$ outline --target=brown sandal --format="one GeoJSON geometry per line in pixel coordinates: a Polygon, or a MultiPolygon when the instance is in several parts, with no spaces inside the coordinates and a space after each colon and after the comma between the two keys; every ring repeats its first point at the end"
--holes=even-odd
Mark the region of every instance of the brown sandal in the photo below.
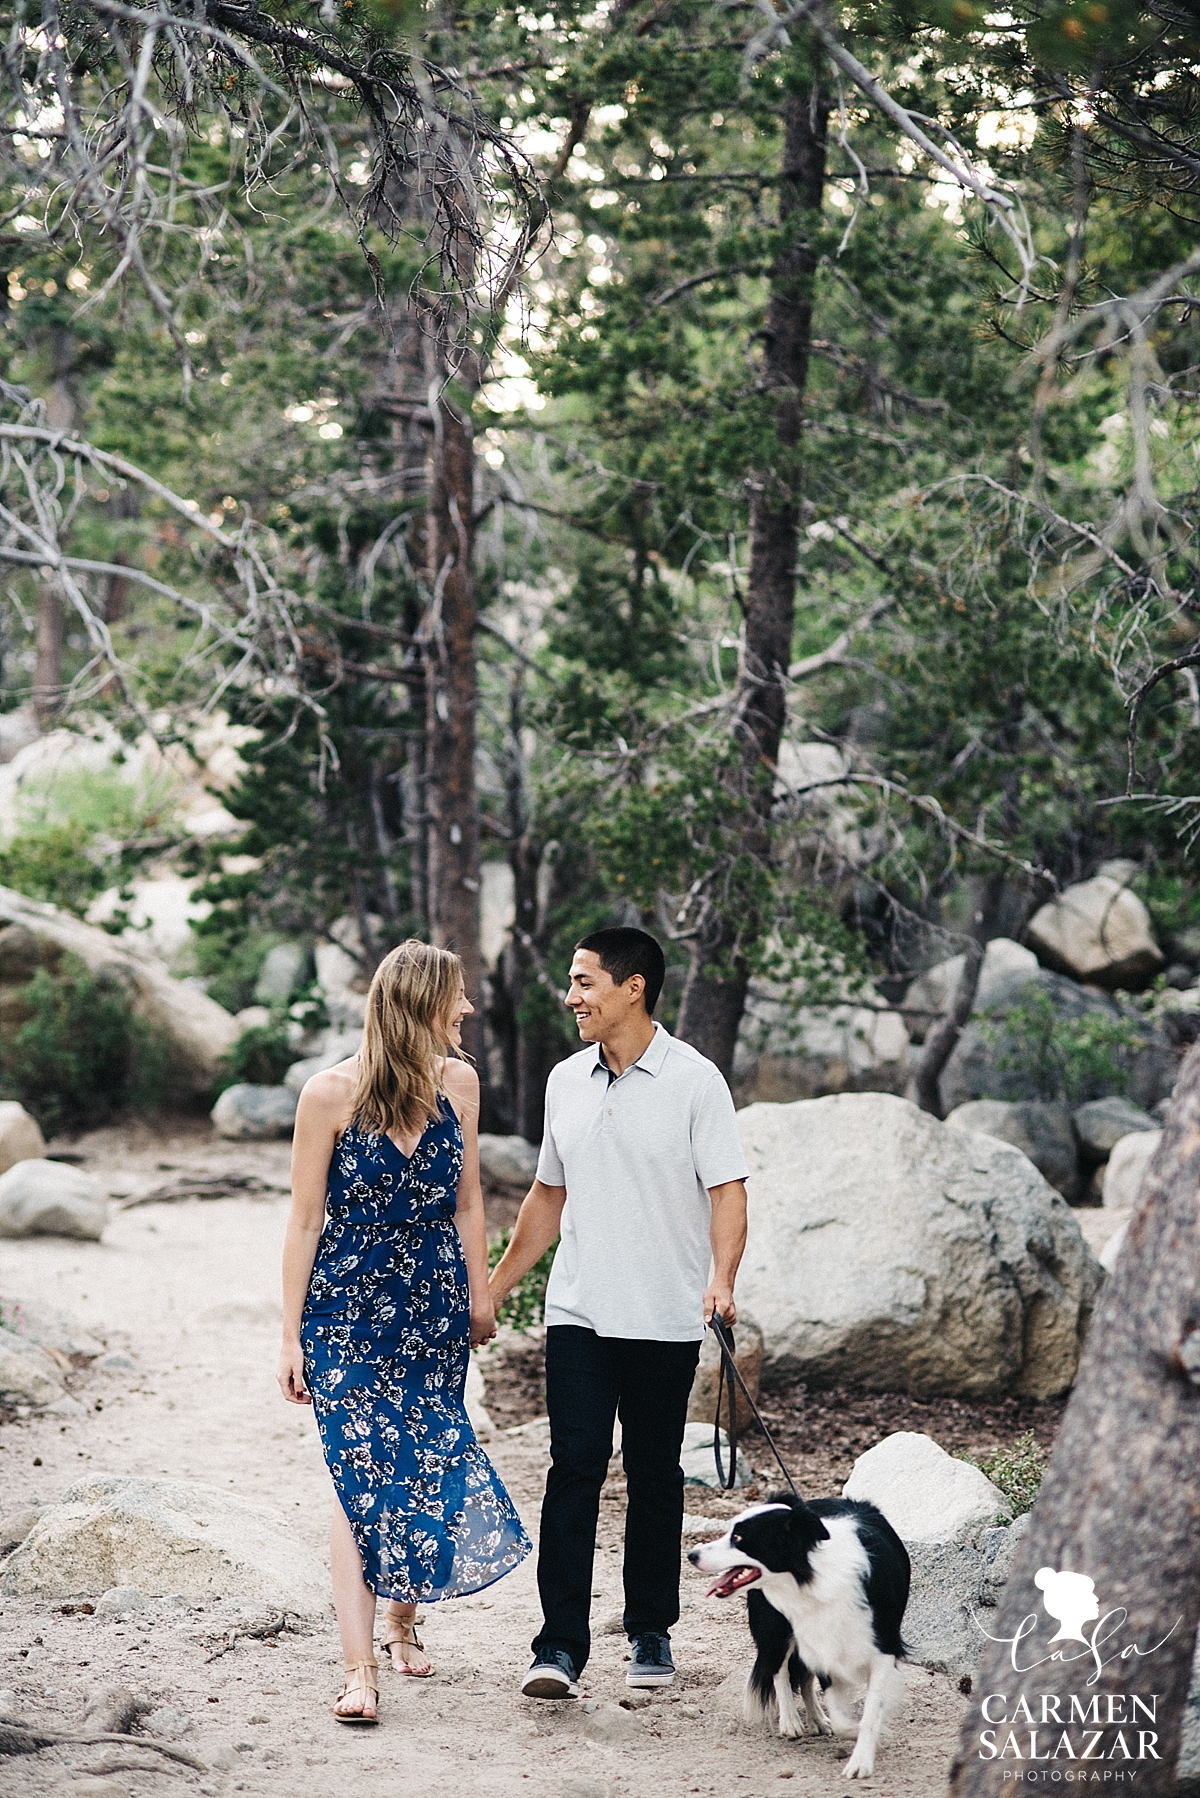
{"type": "MultiPolygon", "coordinates": [[[[378,1702],[379,1689],[374,1680],[367,1677],[368,1673],[377,1673],[378,1663],[373,1659],[365,1658],[344,1663],[347,1675],[358,1674],[364,1704],[367,1691],[373,1692],[378,1702]]],[[[348,1677],[335,1703],[334,1715],[336,1720],[342,1723],[356,1725],[374,1725],[378,1723],[378,1714],[367,1714],[361,1709],[357,1712],[340,1712],[336,1707],[350,1691],[352,1681],[348,1677]]]]}
{"type": "Polygon", "coordinates": [[[417,1634],[415,1618],[411,1620],[404,1620],[385,1614],[385,1632],[382,1645],[397,1672],[410,1677],[424,1678],[432,1676],[434,1669],[430,1666],[423,1670],[414,1669],[406,1662],[391,1654],[392,1647],[414,1647],[424,1654],[424,1647],[417,1634]]]}

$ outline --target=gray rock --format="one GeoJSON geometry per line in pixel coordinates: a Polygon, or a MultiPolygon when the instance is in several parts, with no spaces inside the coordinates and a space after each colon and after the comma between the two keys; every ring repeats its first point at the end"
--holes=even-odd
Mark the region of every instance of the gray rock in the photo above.
{"type": "Polygon", "coordinates": [[[1103,1201],[1105,1208],[1125,1208],[1133,1206],[1136,1202],[1147,1167],[1162,1138],[1162,1130],[1139,1131],[1120,1138],[1113,1148],[1104,1174],[1103,1201]]]}
{"type": "Polygon", "coordinates": [[[1184,1781],[1198,1782],[1187,1788],[1186,1798],[1194,1798],[1195,1791],[1200,1790],[1200,1641],[1198,1641],[1192,1667],[1190,1686],[1185,1704],[1182,1726],[1182,1737],[1176,1772],[1179,1783],[1179,1798],[1185,1798],[1184,1781]]]}
{"type": "MultiPolygon", "coordinates": [[[[685,1427],[680,1460],[685,1486],[697,1486],[715,1489],[719,1487],[713,1444],[713,1427],[711,1423],[689,1422],[685,1427]]],[[[740,1489],[753,1483],[753,1473],[740,1448],[737,1453],[737,1467],[735,1487],[740,1489]]],[[[728,1474],[729,1459],[727,1434],[723,1429],[720,1433],[723,1464],[728,1474]]]]}
{"type": "Polygon", "coordinates": [[[911,1072],[909,1033],[899,1011],[864,1006],[848,991],[845,1003],[812,1008],[800,1003],[805,987],[758,979],[751,982],[737,1044],[731,1081],[736,1104],[795,1101],[841,1091],[904,1091],[911,1072]]]}
{"type": "Polygon", "coordinates": [[[147,1595],[179,1594],[193,1601],[239,1597],[302,1615],[323,1616],[329,1604],[328,1570],[297,1538],[293,1522],[269,1506],[193,1482],[94,1473],[68,1489],[60,1503],[49,1508],[0,1572],[0,1592],[15,1596],[66,1597],[136,1584],[147,1595]]]}
{"type": "Polygon", "coordinates": [[[291,942],[284,942],[275,945],[268,951],[262,963],[254,989],[254,999],[260,1004],[268,1006],[286,1004],[295,990],[303,984],[308,961],[308,952],[302,944],[291,942]]]}
{"type": "Polygon", "coordinates": [[[145,1608],[148,1603],[147,1595],[138,1586],[126,1585],[111,1588],[100,1595],[95,1604],[95,1615],[103,1620],[118,1620],[145,1608]]]}
{"type": "MultiPolygon", "coordinates": [[[[973,1099],[1045,1100],[1057,1094],[1038,1089],[1037,1069],[1031,1067],[1030,1044],[1006,1027],[1005,1020],[1014,1009],[1027,1007],[1036,993],[1049,1000],[1059,1021],[1072,1024],[1092,1014],[1129,1028],[1138,1046],[1114,1048],[1111,1054],[1119,1082],[1132,1102],[1149,1109],[1172,1089],[1178,1070],[1178,1057],[1162,1028],[1132,1005],[1043,969],[1029,979],[1019,973],[997,981],[985,1014],[974,1015],[964,1029],[939,1081],[940,1098],[946,1113],[973,1099]]],[[[1080,1100],[1104,1097],[1113,1087],[1112,1077],[1099,1071],[1078,1095],[1080,1100]]]]}
{"type": "Polygon", "coordinates": [[[0,1174],[21,1160],[44,1158],[46,1147],[40,1128],[37,1123],[17,1101],[0,1101],[0,1174]]]}
{"type": "Polygon", "coordinates": [[[194,1722],[187,1712],[177,1707],[159,1705],[142,1719],[142,1728],[151,1735],[161,1740],[174,1741],[194,1731],[194,1722]]]}
{"type": "Polygon", "coordinates": [[[1075,1203],[1082,1187],[1078,1145],[1070,1111],[1066,1103],[1010,1102],[995,1100],[969,1101],[949,1114],[945,1121],[950,1127],[975,1130],[1020,1149],[1068,1203],[1075,1203]]]}
{"type": "Polygon", "coordinates": [[[1174,958],[1195,968],[1200,965],[1200,926],[1188,926],[1172,935],[1169,941],[1169,948],[1174,958]]]}
{"type": "Polygon", "coordinates": [[[536,1176],[539,1149],[518,1135],[506,1136],[482,1133],[479,1138],[480,1168],[483,1179],[491,1184],[516,1186],[526,1191],[536,1176]]]}
{"type": "MultiPolygon", "coordinates": [[[[917,977],[908,988],[903,1006],[912,1040],[923,1043],[929,1030],[950,1008],[965,962],[965,956],[960,954],[936,965],[917,977]]],[[[1007,938],[992,939],[986,946],[974,1006],[975,1011],[986,1011],[993,1005],[997,993],[1010,987],[1014,976],[1029,979],[1038,973],[1039,963],[1032,951],[1007,938]]]]}
{"type": "Polygon", "coordinates": [[[4,1555],[23,1542],[38,1520],[45,1506],[34,1506],[10,1512],[0,1517],[0,1555],[4,1555]]]}
{"type": "Polygon", "coordinates": [[[362,1032],[360,1028],[337,1033],[328,1037],[321,1052],[294,1063],[288,1068],[284,1078],[285,1085],[298,1094],[311,1076],[334,1066],[358,1053],[362,1040],[362,1032]]]}
{"type": "Polygon", "coordinates": [[[1125,1219],[1116,1229],[1101,1249],[1099,1257],[1102,1266],[1108,1274],[1113,1272],[1128,1232],[1129,1220],[1125,1219]]]}
{"type": "Polygon", "coordinates": [[[108,1202],[98,1182],[83,1170],[58,1162],[31,1159],[16,1163],[0,1176],[0,1237],[16,1238],[44,1234],[99,1240],[107,1221],[108,1202]]]}
{"type": "Polygon", "coordinates": [[[1153,938],[1149,913],[1140,899],[1118,878],[1101,873],[1090,880],[1069,887],[1035,913],[1027,928],[1027,940],[1046,967],[1076,979],[1110,988],[1136,989],[1147,984],[1165,966],[1165,959],[1153,938]]]}
{"type": "Polygon", "coordinates": [[[977,1613],[996,1607],[1017,1545],[1028,1521],[1024,1515],[1010,1526],[986,1530],[979,1544],[943,1544],[918,1541],[906,1543],[912,1567],[911,1593],[902,1628],[913,1662],[955,1678],[974,1676],[978,1667],[987,1621],[977,1622],[977,1613]]]}
{"type": "Polygon", "coordinates": [[[836,1096],[784,1106],[756,1105],[737,1115],[750,1172],[750,1238],[739,1276],[738,1297],[764,1330],[767,1375],[919,1393],[996,1394],[1007,1392],[1046,1397],[1068,1390],[1074,1378],[1081,1342],[1103,1275],[1070,1210],[1022,1153],[974,1132],[950,1129],[903,1099],[879,1094],[836,1096]]]}
{"type": "Polygon", "coordinates": [[[579,1709],[584,1737],[593,1742],[607,1744],[629,1744],[645,1740],[645,1727],[635,1715],[615,1704],[598,1705],[589,1712],[586,1701],[579,1709]]]}
{"type": "Polygon", "coordinates": [[[953,1544],[977,1542],[983,1530],[1009,1520],[1012,1510],[1005,1498],[978,1467],[950,1456],[927,1434],[901,1430],[890,1435],[859,1456],[843,1489],[843,1496],[875,1503],[905,1543],[922,1542],[953,1544]]]}
{"type": "Polygon", "coordinates": [[[261,1141],[290,1138],[293,1131],[298,1100],[298,1092],[287,1085],[271,1086],[240,1082],[221,1093],[211,1113],[213,1125],[221,1136],[232,1140],[261,1141]]]}
{"type": "Polygon", "coordinates": [[[1072,1115],[1082,1150],[1087,1158],[1098,1161],[1107,1157],[1121,1138],[1132,1133],[1155,1130],[1155,1121],[1149,1114],[1122,1097],[1111,1095],[1077,1106],[1072,1115]]]}
{"type": "Polygon", "coordinates": [[[136,1361],[129,1355],[121,1351],[111,1351],[101,1356],[94,1364],[96,1369],[106,1372],[116,1372],[135,1371],[137,1367],[136,1361]]]}
{"type": "Polygon", "coordinates": [[[11,1403],[44,1406],[51,1405],[65,1396],[60,1369],[53,1359],[42,1349],[6,1329],[0,1329],[0,1396],[11,1403]]]}
{"type": "Polygon", "coordinates": [[[36,1302],[0,1296],[0,1323],[33,1344],[59,1355],[92,1359],[103,1354],[103,1344],[64,1314],[36,1302]]]}
{"type": "MultiPolygon", "coordinates": [[[[714,1423],[722,1362],[722,1355],[715,1333],[710,1330],[705,1335],[688,1403],[687,1418],[689,1422],[714,1423]]],[[[765,1348],[762,1330],[747,1315],[740,1315],[734,1333],[734,1361],[751,1398],[758,1399],[765,1348]]],[[[738,1386],[735,1414],[739,1430],[750,1427],[753,1414],[745,1393],[738,1386]]],[[[728,1393],[722,1399],[722,1418],[728,1419],[728,1393]]]]}

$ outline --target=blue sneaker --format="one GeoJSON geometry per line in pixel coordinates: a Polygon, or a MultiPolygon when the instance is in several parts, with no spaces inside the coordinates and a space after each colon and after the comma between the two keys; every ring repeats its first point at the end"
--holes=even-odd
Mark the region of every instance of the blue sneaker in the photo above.
{"type": "Polygon", "coordinates": [[[521,1686],[521,1695],[546,1699],[559,1699],[579,1696],[578,1676],[569,1654],[563,1649],[547,1648],[539,1651],[521,1686]]]}
{"type": "Polygon", "coordinates": [[[632,1650],[632,1663],[626,1677],[626,1684],[631,1687],[651,1687],[666,1686],[673,1682],[675,1672],[668,1635],[658,1632],[645,1632],[631,1638],[632,1650]]]}

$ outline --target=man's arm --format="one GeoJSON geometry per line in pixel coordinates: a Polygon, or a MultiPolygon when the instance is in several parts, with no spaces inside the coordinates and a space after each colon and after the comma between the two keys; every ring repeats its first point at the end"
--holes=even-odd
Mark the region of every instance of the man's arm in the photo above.
{"type": "Polygon", "coordinates": [[[559,1233],[562,1212],[566,1201],[566,1186],[549,1186],[536,1178],[522,1205],[509,1243],[504,1254],[490,1276],[489,1286],[493,1304],[496,1310],[556,1239],[559,1233]]]}
{"type": "Polygon", "coordinates": [[[730,1327],[737,1322],[733,1294],[734,1282],[747,1240],[747,1196],[744,1182],[739,1179],[711,1187],[709,1191],[712,1207],[710,1233],[714,1270],[713,1277],[704,1295],[704,1318],[707,1326],[716,1310],[730,1327]]]}

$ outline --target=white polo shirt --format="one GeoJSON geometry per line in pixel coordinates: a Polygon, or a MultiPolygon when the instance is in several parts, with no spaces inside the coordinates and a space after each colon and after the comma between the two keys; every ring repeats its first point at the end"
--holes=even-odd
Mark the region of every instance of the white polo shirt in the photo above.
{"type": "Polygon", "coordinates": [[[537,1172],[544,1184],[568,1188],[561,1233],[546,1294],[545,1324],[586,1326],[602,1337],[695,1342],[705,1337],[702,1301],[711,1268],[709,1188],[748,1176],[731,1094],[717,1066],[656,1023],[654,1037],[641,1058],[613,1081],[598,1045],[587,1047],[552,1069],[546,1091],[545,1129],[537,1172]]]}

